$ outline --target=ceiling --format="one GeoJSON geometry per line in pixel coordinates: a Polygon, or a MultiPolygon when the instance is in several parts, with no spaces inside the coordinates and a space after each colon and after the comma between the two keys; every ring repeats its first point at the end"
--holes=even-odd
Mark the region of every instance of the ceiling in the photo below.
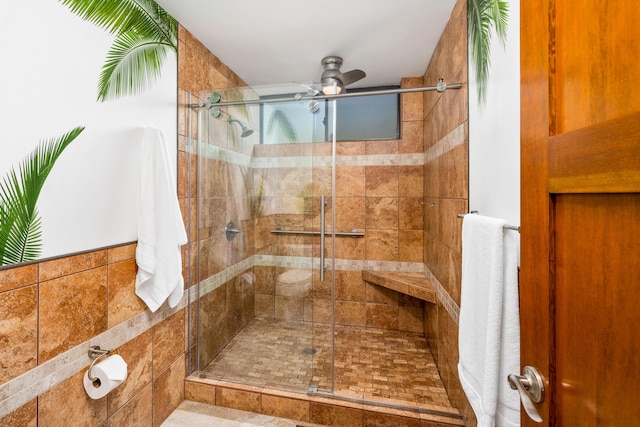
{"type": "Polygon", "coordinates": [[[373,87],[399,84],[402,77],[422,76],[457,0],[326,0],[319,2],[303,0],[155,0],[223,62],[251,86],[296,82],[318,82],[323,69],[319,61],[330,54],[340,56],[345,60],[340,70],[344,72],[354,69],[364,70],[368,76],[348,87],[373,87]]]}

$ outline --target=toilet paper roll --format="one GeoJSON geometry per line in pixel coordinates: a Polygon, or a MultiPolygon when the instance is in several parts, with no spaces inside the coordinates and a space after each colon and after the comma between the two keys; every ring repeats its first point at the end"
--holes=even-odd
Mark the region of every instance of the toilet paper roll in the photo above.
{"type": "Polygon", "coordinates": [[[91,381],[88,377],[89,369],[84,375],[84,387],[89,397],[96,400],[105,396],[111,391],[121,384],[127,377],[127,365],[123,358],[119,355],[112,355],[100,362],[95,364],[91,370],[93,376],[97,380],[91,381]]]}

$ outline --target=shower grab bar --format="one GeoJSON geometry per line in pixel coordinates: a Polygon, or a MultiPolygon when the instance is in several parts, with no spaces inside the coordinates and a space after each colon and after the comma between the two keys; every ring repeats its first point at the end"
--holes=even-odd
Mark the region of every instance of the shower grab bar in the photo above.
{"type": "Polygon", "coordinates": [[[325,249],[325,238],[326,234],[325,229],[325,210],[326,204],[325,197],[323,194],[320,198],[321,209],[320,214],[321,218],[320,233],[321,236],[320,241],[320,281],[324,281],[325,275],[325,255],[324,257],[325,249]]]}
{"type": "MultiPolygon", "coordinates": [[[[319,235],[323,234],[319,231],[294,230],[293,230],[276,229],[271,231],[271,233],[276,234],[314,235],[319,235]]],[[[336,232],[334,236],[364,237],[365,233],[357,230],[354,230],[350,232],[336,232]]],[[[324,235],[332,235],[332,232],[328,231],[325,231],[324,235]]]]}
{"type": "MultiPolygon", "coordinates": [[[[520,227],[518,226],[507,224],[506,225],[505,223],[504,228],[517,231],[520,232],[520,227]]],[[[457,217],[460,218],[464,218],[464,217],[467,213],[463,214],[457,214],[457,217]]],[[[468,214],[475,214],[479,214],[479,212],[477,211],[470,211],[468,214]]]]}

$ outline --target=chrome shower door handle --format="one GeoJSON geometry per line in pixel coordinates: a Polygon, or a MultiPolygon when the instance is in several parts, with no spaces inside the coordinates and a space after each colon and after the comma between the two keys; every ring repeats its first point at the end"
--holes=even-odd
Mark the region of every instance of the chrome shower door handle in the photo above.
{"type": "Polygon", "coordinates": [[[325,210],[326,204],[325,197],[323,194],[320,198],[320,260],[320,281],[324,281],[325,275],[325,221],[325,210]]]}
{"type": "Polygon", "coordinates": [[[541,376],[537,370],[530,366],[524,366],[522,375],[509,374],[507,379],[510,387],[519,392],[521,402],[524,409],[528,416],[535,422],[540,423],[543,421],[536,408],[534,403],[541,403],[544,399],[544,383],[541,376]]]}

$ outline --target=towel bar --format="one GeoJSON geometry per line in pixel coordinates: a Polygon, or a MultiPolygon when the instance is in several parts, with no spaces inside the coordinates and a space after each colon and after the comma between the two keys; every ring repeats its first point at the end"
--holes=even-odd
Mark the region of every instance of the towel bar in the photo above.
{"type": "MultiPolygon", "coordinates": [[[[503,226],[505,227],[504,228],[517,231],[520,232],[520,227],[518,226],[507,224],[503,226]]],[[[457,217],[460,218],[464,218],[464,217],[467,213],[463,214],[457,214],[457,217]]],[[[478,211],[470,211],[468,214],[472,214],[478,214],[478,211]]]]}

